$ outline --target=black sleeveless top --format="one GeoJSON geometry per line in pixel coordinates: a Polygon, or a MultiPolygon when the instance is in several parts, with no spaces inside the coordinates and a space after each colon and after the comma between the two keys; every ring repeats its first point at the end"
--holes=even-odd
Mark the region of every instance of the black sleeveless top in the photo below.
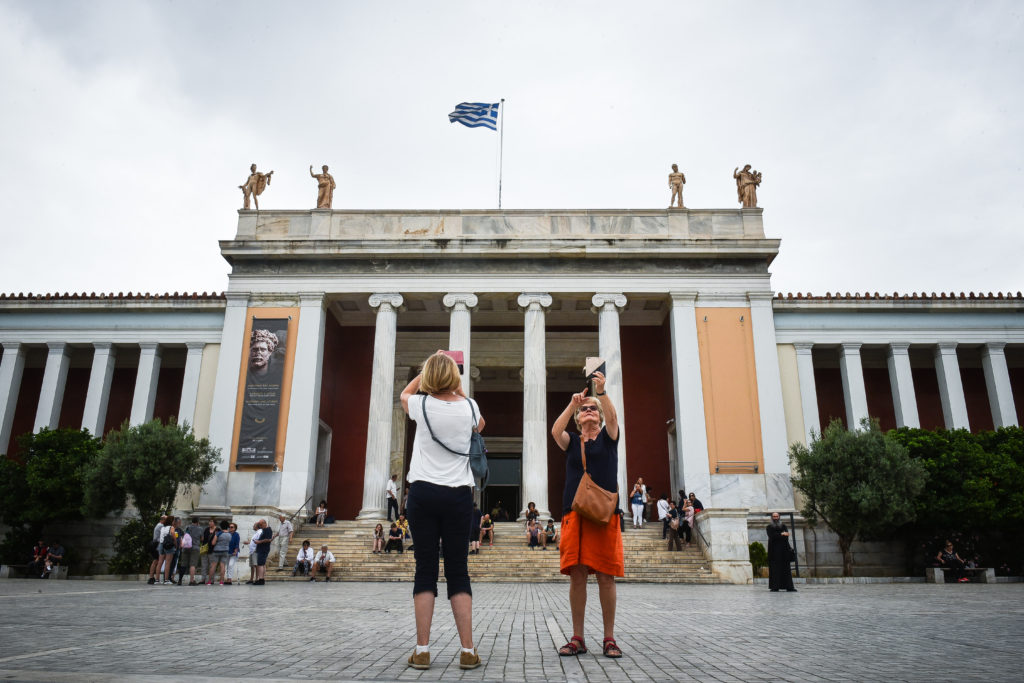
{"type": "MultiPolygon", "coordinates": [[[[606,490],[617,491],[617,472],[618,464],[617,449],[618,441],[611,438],[603,426],[596,439],[585,444],[587,459],[587,470],[594,482],[606,490]]],[[[580,453],[580,434],[568,431],[569,444],[566,450],[566,462],[565,485],[563,492],[563,514],[571,511],[572,503],[583,474],[582,459],[580,453]]]]}

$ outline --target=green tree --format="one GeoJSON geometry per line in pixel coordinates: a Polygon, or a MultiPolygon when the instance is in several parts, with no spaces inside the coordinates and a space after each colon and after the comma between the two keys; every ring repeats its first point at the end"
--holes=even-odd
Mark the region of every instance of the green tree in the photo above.
{"type": "Polygon", "coordinates": [[[18,458],[0,457],[0,520],[10,527],[1,551],[5,562],[20,562],[28,547],[21,547],[29,537],[34,542],[45,526],[55,521],[73,521],[83,518],[83,489],[85,472],[98,457],[101,442],[85,430],[62,429],[56,430],[43,429],[37,433],[21,435],[18,440],[20,451],[18,458]]]}
{"type": "Polygon", "coordinates": [[[165,425],[157,419],[144,424],[132,426],[125,422],[119,430],[108,433],[104,446],[86,473],[84,509],[88,514],[100,515],[123,510],[131,503],[138,512],[138,522],[127,524],[115,538],[116,555],[110,566],[116,572],[136,571],[145,564],[145,546],[130,540],[139,537],[138,528],[151,528],[161,513],[171,508],[181,487],[187,492],[194,486],[202,486],[212,475],[221,450],[212,447],[207,439],[197,439],[188,423],[177,424],[173,421],[165,425]]]}
{"type": "Polygon", "coordinates": [[[809,448],[799,443],[790,447],[789,456],[795,467],[794,485],[806,497],[801,513],[813,524],[820,518],[837,534],[843,557],[843,576],[852,576],[853,564],[851,546],[854,540],[866,540],[882,538],[915,518],[915,501],[925,485],[927,474],[921,463],[911,458],[904,447],[881,432],[877,422],[864,419],[859,430],[846,430],[840,420],[833,420],[809,448]]]}

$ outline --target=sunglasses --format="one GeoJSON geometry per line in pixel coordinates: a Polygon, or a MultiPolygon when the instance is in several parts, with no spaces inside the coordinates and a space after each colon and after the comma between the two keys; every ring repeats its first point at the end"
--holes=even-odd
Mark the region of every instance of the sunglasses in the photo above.
{"type": "Polygon", "coordinates": [[[578,412],[598,412],[598,407],[593,405],[584,405],[580,407],[578,412]]]}

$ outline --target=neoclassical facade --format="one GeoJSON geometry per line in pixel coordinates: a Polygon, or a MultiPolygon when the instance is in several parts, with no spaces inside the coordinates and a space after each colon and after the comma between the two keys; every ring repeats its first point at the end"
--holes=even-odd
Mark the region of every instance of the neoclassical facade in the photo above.
{"type": "Polygon", "coordinates": [[[242,516],[296,510],[324,498],[340,519],[375,519],[385,516],[384,488],[390,473],[405,474],[414,425],[402,413],[397,396],[427,355],[442,347],[464,351],[464,381],[487,418],[492,477],[480,503],[520,512],[529,501],[558,518],[564,481],[561,455],[549,435],[550,422],[584,382],[582,367],[587,355],[606,359],[609,391],[623,424],[618,485],[625,490],[641,475],[657,494],[687,489],[713,509],[732,511],[720,539],[771,509],[794,510],[787,449],[837,417],[850,426],[869,415],[886,427],[911,426],[983,429],[1020,423],[1024,409],[1024,299],[1019,295],[774,295],[769,268],[781,243],[765,235],[761,208],[733,210],[339,211],[240,211],[235,238],[219,244],[231,268],[227,292],[216,295],[8,295],[0,298],[0,451],[14,452],[16,435],[44,427],[85,427],[96,433],[157,417],[185,419],[222,450],[215,478],[183,509],[242,516]],[[278,324],[273,403],[261,404],[251,365],[253,329],[278,324]],[[277,428],[261,432],[263,460],[254,460],[249,413],[257,403],[277,428]]]}

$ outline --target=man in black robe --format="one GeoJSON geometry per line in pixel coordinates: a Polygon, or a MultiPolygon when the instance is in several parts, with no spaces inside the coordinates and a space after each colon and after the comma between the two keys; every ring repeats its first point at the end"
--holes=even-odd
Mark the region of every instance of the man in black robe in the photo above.
{"type": "Polygon", "coordinates": [[[777,592],[781,589],[791,592],[796,592],[792,579],[790,568],[792,550],[789,541],[789,532],[786,526],[781,522],[779,512],[773,512],[771,518],[771,523],[767,526],[768,546],[767,550],[769,570],[769,587],[772,592],[777,592]]]}

